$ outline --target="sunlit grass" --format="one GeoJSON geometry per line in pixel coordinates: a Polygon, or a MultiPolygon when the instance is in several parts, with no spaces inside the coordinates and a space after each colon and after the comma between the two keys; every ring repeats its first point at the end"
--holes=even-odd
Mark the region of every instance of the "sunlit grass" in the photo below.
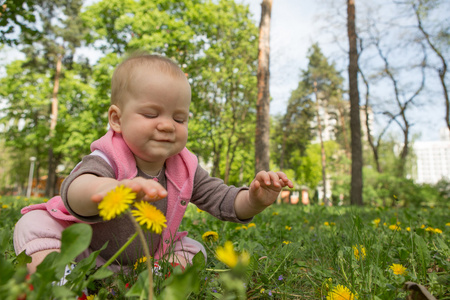
{"type": "MultiPolygon", "coordinates": [[[[339,286],[344,287],[351,293],[361,299],[377,297],[383,299],[406,298],[406,292],[402,288],[405,281],[412,281],[423,285],[438,298],[450,297],[447,287],[450,270],[450,231],[448,209],[436,208],[406,208],[336,207],[289,205],[272,205],[246,225],[220,221],[190,204],[179,230],[187,230],[191,238],[201,241],[206,232],[215,236],[204,244],[208,253],[208,262],[198,275],[202,282],[199,294],[191,295],[191,299],[213,299],[213,294],[223,293],[225,288],[217,278],[220,273],[227,270],[227,265],[216,258],[216,249],[231,240],[235,250],[240,253],[244,252],[249,254],[248,278],[243,282],[248,298],[315,299],[326,297],[339,286]]],[[[0,200],[2,206],[0,224],[12,231],[14,225],[20,216],[19,210],[26,205],[42,201],[42,199],[28,199],[3,196],[0,200]]],[[[121,293],[116,279],[108,279],[99,284],[107,285],[121,293]]],[[[155,290],[163,289],[165,277],[155,279],[155,290]]],[[[118,273],[117,278],[122,278],[120,282],[134,281],[134,277],[118,273]]],[[[12,253],[12,242],[7,250],[12,253]]]]}

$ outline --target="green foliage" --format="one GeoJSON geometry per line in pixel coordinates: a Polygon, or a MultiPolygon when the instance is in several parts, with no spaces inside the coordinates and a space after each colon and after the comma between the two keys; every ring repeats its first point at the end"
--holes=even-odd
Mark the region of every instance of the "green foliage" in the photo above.
{"type": "Polygon", "coordinates": [[[33,0],[4,0],[0,2],[0,44],[17,45],[20,40],[26,43],[30,43],[40,35],[38,29],[37,31],[35,10],[38,3],[33,0]]]}
{"type": "MultiPolygon", "coordinates": [[[[137,49],[168,56],[178,62],[189,78],[193,93],[191,109],[193,116],[189,124],[190,132],[188,146],[202,161],[213,164],[213,174],[233,184],[250,182],[253,175],[253,142],[256,90],[257,28],[251,19],[248,7],[230,0],[213,2],[197,0],[183,1],[97,1],[79,13],[80,2],[76,1],[69,5],[65,2],[42,2],[42,8],[36,12],[42,20],[42,37],[34,44],[24,44],[23,51],[28,58],[24,61],[17,61],[7,67],[8,75],[0,80],[4,88],[1,93],[6,113],[1,117],[5,129],[3,137],[9,150],[26,160],[31,155],[37,157],[37,173],[42,174],[48,163],[56,165],[62,163],[65,167],[64,173],[69,172],[82,156],[88,154],[90,143],[106,132],[111,76],[114,68],[123,58],[126,53],[137,49]],[[59,110],[56,132],[50,133],[50,104],[54,83],[56,60],[59,54],[63,54],[63,64],[58,94],[59,110]],[[84,60],[74,61],[74,52],[82,40],[105,53],[93,67],[84,60]],[[48,162],[48,152],[53,151],[55,161],[48,162]]],[[[25,168],[16,168],[13,178],[27,178],[21,173],[25,168]]],[[[19,165],[24,165],[23,161],[17,161],[19,165]]]]}
{"type": "Polygon", "coordinates": [[[389,173],[384,173],[380,174],[371,168],[364,168],[364,198],[369,205],[389,205],[396,206],[398,205],[419,207],[423,205],[444,205],[443,199],[439,194],[438,190],[426,184],[420,185],[415,183],[410,179],[399,177],[389,173]]]}

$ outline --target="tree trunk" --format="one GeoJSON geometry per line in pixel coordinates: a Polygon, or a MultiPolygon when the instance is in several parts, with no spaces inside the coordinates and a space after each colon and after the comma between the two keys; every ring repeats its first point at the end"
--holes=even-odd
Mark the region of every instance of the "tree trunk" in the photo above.
{"type": "Polygon", "coordinates": [[[56,71],[55,74],[54,84],[51,103],[52,103],[51,120],[50,130],[52,134],[56,127],[58,114],[58,101],[57,97],[59,89],[59,79],[62,66],[62,56],[60,53],[57,57],[56,71]]]}
{"type": "Polygon", "coordinates": [[[347,12],[348,14],[347,25],[349,44],[349,68],[348,66],[349,82],[350,110],[351,145],[352,151],[352,163],[350,200],[352,205],[363,205],[362,193],[363,189],[363,178],[362,169],[363,163],[361,137],[360,112],[359,105],[359,94],[357,77],[358,69],[358,61],[357,40],[355,18],[355,4],[354,0],[347,0],[347,12]]]}
{"type": "Polygon", "coordinates": [[[56,167],[57,165],[55,156],[52,148],[49,149],[48,160],[48,174],[46,184],[45,192],[45,196],[49,198],[53,197],[55,195],[56,181],[57,183],[56,167]]]}
{"type": "MultiPolygon", "coordinates": [[[[54,137],[54,132],[56,127],[58,114],[58,99],[57,97],[59,89],[59,79],[61,71],[62,65],[62,53],[57,56],[56,70],[55,73],[54,85],[52,94],[51,107],[51,116],[50,133],[50,137],[54,137]]],[[[56,177],[56,169],[57,165],[55,161],[52,143],[50,145],[48,163],[48,175],[45,193],[46,197],[52,197],[55,195],[56,177]]]]}
{"type": "Polygon", "coordinates": [[[321,149],[321,159],[322,171],[323,193],[323,202],[327,207],[329,204],[328,199],[326,195],[327,195],[327,191],[326,170],[326,157],[323,140],[322,131],[321,120],[319,112],[320,108],[319,100],[317,90],[317,83],[318,82],[314,81],[314,90],[316,101],[317,118],[318,128],[319,137],[321,149]]]}
{"type": "Polygon", "coordinates": [[[259,30],[259,42],[258,65],[257,77],[258,87],[257,104],[256,102],[257,116],[255,138],[255,171],[256,173],[262,170],[269,170],[270,154],[269,144],[270,126],[270,93],[269,88],[270,72],[269,68],[270,64],[270,25],[272,2],[274,0],[263,0],[261,6],[261,18],[259,30]]]}

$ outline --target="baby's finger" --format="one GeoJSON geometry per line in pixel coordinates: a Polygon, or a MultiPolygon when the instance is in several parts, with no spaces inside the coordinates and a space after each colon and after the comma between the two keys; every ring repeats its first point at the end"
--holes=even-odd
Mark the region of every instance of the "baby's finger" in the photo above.
{"type": "Polygon", "coordinates": [[[278,174],[272,171],[268,172],[269,175],[272,183],[273,183],[273,186],[277,187],[281,187],[280,180],[280,178],[278,174]]]}
{"type": "Polygon", "coordinates": [[[91,201],[97,203],[101,202],[104,196],[105,195],[96,194],[91,196],[91,201]]]}
{"type": "Polygon", "coordinates": [[[161,186],[155,186],[153,187],[147,187],[144,189],[145,195],[144,200],[149,201],[159,200],[165,198],[167,195],[167,191],[161,186]]]}
{"type": "Polygon", "coordinates": [[[293,184],[291,180],[289,179],[285,173],[280,171],[281,172],[277,172],[277,176],[278,175],[280,179],[280,183],[281,183],[283,187],[286,186],[293,188],[293,184]]]}
{"type": "Polygon", "coordinates": [[[260,188],[261,186],[261,182],[259,180],[255,179],[256,180],[253,180],[251,184],[251,188],[254,188],[256,190],[260,188]]]}

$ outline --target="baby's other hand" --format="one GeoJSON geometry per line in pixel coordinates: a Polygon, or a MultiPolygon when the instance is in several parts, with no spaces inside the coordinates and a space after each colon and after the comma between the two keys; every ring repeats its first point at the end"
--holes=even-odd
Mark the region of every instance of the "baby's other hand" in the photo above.
{"type": "Polygon", "coordinates": [[[249,192],[251,200],[255,202],[260,205],[268,206],[275,202],[278,195],[282,188],[285,187],[293,188],[293,184],[291,180],[289,180],[285,173],[281,172],[277,172],[269,171],[271,172],[261,171],[256,175],[255,179],[251,183],[249,192]]]}

